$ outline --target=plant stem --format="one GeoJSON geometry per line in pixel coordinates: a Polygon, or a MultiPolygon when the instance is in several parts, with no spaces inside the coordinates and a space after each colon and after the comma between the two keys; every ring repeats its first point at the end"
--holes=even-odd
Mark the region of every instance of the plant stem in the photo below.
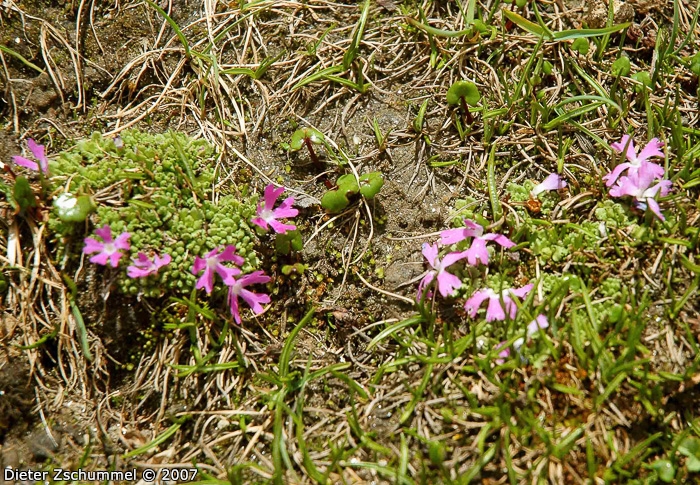
{"type": "Polygon", "coordinates": [[[310,138],[304,138],[304,140],[305,144],[308,149],[310,156],[310,158],[314,165],[319,166],[320,162],[313,148],[310,138]]]}
{"type": "Polygon", "coordinates": [[[464,97],[460,97],[461,106],[462,108],[466,117],[466,122],[469,126],[470,125],[472,124],[474,120],[473,116],[470,112],[467,104],[464,97]]]}

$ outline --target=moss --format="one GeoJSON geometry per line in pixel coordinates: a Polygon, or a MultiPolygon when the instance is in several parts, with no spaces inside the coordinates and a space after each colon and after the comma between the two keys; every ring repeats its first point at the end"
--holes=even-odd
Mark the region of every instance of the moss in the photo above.
{"type": "Polygon", "coordinates": [[[611,200],[606,200],[602,202],[599,202],[595,210],[595,217],[600,221],[605,223],[607,227],[614,228],[623,228],[631,225],[635,222],[630,217],[629,209],[622,205],[611,200]]]}
{"type": "MultiPolygon", "coordinates": [[[[195,256],[200,256],[220,245],[234,244],[239,254],[245,258],[244,273],[258,269],[259,262],[254,249],[257,238],[247,222],[254,215],[256,201],[251,198],[242,199],[232,194],[221,195],[215,203],[211,201],[211,187],[215,177],[215,149],[203,140],[194,140],[181,133],[150,134],[131,129],[122,133],[123,147],[117,148],[113,140],[96,133],[60,154],[52,165],[57,190],[64,187],[72,194],[89,194],[100,204],[92,220],[96,228],[108,224],[116,234],[127,230],[131,234],[129,259],[141,251],[148,255],[168,253],[172,256],[172,263],[156,276],[135,280],[126,276],[127,259],[122,259],[116,283],[124,293],[134,295],[140,292],[147,296],[157,296],[169,291],[184,295],[189,294],[197,279],[190,272],[195,256]]],[[[74,259],[79,255],[80,239],[69,245],[72,236],[77,235],[75,226],[52,217],[50,228],[55,234],[59,253],[74,259]]]]}

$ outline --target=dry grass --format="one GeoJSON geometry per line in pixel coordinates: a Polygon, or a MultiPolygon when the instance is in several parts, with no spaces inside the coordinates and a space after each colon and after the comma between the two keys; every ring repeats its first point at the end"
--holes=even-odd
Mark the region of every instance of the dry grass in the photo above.
{"type": "MultiPolygon", "coordinates": [[[[497,2],[480,3],[477,16],[496,29],[493,35],[430,36],[406,20],[410,18],[453,33],[469,27],[454,2],[372,2],[355,60],[333,77],[303,83],[321,70],[340,65],[356,39],[362,8],[328,1],[183,2],[166,5],[187,44],[155,10],[142,2],[117,2],[108,8],[93,2],[72,2],[68,22],[42,19],[40,2],[26,6],[10,1],[0,7],[0,20],[16,29],[29,24],[22,54],[44,68],[58,100],[43,108],[32,96],[35,72],[0,50],[6,103],[0,119],[19,138],[31,135],[57,148],[95,128],[110,136],[132,126],[153,130],[180,129],[214,143],[221,151],[221,191],[245,184],[282,183],[304,197],[318,200],[325,189],[301,156],[279,150],[296,125],[319,128],[337,153],[346,153],[350,171],[380,169],[389,180],[379,207],[364,200],[334,220],[313,207],[305,210],[305,259],[315,277],[287,281],[270,311],[228,334],[209,365],[222,367],[212,371],[197,369],[186,332],[168,332],[130,373],[116,364],[98,330],[116,322],[87,321],[91,361],[86,360],[68,288],[47,243],[45,217],[17,218],[4,201],[0,264],[9,275],[0,372],[7,372],[15,359],[28,359],[35,390],[36,425],[50,434],[70,412],[78,433],[63,432],[48,463],[75,467],[85,449],[85,467],[198,467],[204,483],[316,483],[459,483],[480,480],[484,483],[604,483],[659,478],[650,468],[658,459],[670,460],[680,479],[693,480],[676,448],[687,436],[700,436],[696,400],[699,319],[697,255],[697,188],[698,107],[697,82],[684,57],[697,51],[697,39],[659,61],[673,32],[677,46],[695,26],[692,7],[679,1],[675,28],[671,5],[636,11],[635,24],[640,41],[623,43],[615,33],[601,54],[573,54],[570,42],[543,42],[516,26],[507,28],[497,2]],[[506,199],[507,184],[539,179],[561,168],[571,188],[550,217],[560,227],[595,220],[594,208],[606,192],[599,181],[612,161],[608,143],[631,131],[640,139],[658,135],[667,142],[670,174],[689,167],[664,208],[684,214],[639,247],[627,228],[611,228],[599,248],[583,248],[557,263],[541,263],[531,248],[522,247],[522,267],[507,262],[519,278],[538,280],[536,308],[558,319],[558,330],[537,346],[528,364],[514,360],[494,369],[491,353],[477,346],[476,333],[493,331],[445,303],[416,318],[410,304],[416,285],[390,286],[374,275],[368,259],[405,263],[406,282],[419,273],[418,241],[433,240],[454,212],[455,200],[470,197],[473,207],[492,218],[486,169],[492,147],[497,158],[496,186],[504,217],[490,219],[494,230],[524,217],[517,204],[506,199]],[[461,115],[444,101],[448,87],[460,78],[475,81],[483,98],[474,128],[462,139],[456,126],[461,115]],[[624,326],[571,317],[603,308],[606,301],[599,284],[612,275],[623,281],[627,291],[616,300],[627,312],[624,326]],[[637,81],[613,77],[609,67],[623,49],[630,58],[632,73],[651,69],[659,83],[648,95],[634,94],[637,81]],[[588,286],[555,298],[545,290],[542,275],[578,274],[588,286]],[[551,107],[571,96],[603,96],[611,102],[556,124],[554,118],[596,100],[584,97],[554,113],[551,107]],[[118,18],[142,22],[137,40],[113,33],[118,18]],[[175,430],[164,443],[131,458],[123,455],[147,445],[170,428],[175,430]],[[373,119],[387,136],[386,147],[378,147],[370,126],[373,119]],[[317,309],[304,329],[295,327],[311,304],[317,309]],[[423,101],[429,100],[422,127],[413,123],[423,101]],[[555,66],[549,77],[542,72],[542,58],[555,66]],[[379,330],[406,323],[377,341],[379,330]],[[49,345],[35,345],[56,329],[49,345]],[[363,79],[368,92],[351,87],[363,79]],[[624,117],[612,105],[624,101],[624,117]]],[[[558,2],[538,2],[539,13],[552,32],[579,27],[583,12],[558,2]]],[[[213,349],[204,318],[199,315],[198,348],[203,355],[213,349]]],[[[9,434],[4,448],[27,446],[19,435],[9,434]]],[[[522,14],[534,22],[532,5],[522,14]]]]}

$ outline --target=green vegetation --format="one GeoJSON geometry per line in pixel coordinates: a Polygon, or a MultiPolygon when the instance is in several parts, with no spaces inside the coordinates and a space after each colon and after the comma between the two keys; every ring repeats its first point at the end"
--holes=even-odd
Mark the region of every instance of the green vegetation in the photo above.
{"type": "Polygon", "coordinates": [[[108,223],[115,233],[129,232],[131,245],[129,259],[141,252],[151,254],[170,253],[173,259],[171,264],[158,275],[136,280],[127,277],[124,263],[119,273],[118,284],[123,293],[134,295],[140,292],[151,297],[169,293],[186,297],[194,287],[196,277],[190,271],[195,256],[201,256],[218,246],[233,244],[246,260],[244,269],[247,273],[258,268],[259,262],[254,249],[257,238],[249,223],[255,212],[256,198],[230,194],[219,194],[217,202],[212,201],[211,191],[215,176],[215,151],[204,141],[191,139],[181,133],[149,134],[137,131],[126,131],[121,134],[122,147],[118,148],[113,140],[96,133],[89,139],[79,141],[75,147],[59,154],[51,164],[55,189],[54,209],[58,217],[49,222],[57,244],[57,254],[72,259],[79,257],[84,238],[74,222],[84,220],[90,203],[88,199],[99,200],[94,220],[95,228],[108,223]],[[75,197],[80,214],[65,211],[59,201],[68,197],[75,197]],[[109,200],[120,201],[116,204],[108,204],[109,200]]]}

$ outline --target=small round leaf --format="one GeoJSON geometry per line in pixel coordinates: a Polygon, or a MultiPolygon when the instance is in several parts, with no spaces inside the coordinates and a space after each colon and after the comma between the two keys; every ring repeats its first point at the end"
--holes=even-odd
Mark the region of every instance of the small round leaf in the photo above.
{"type": "Polygon", "coordinates": [[[448,104],[452,105],[456,105],[460,103],[460,99],[464,98],[467,103],[471,106],[475,106],[480,100],[480,94],[475,84],[468,81],[457,81],[449,88],[446,97],[448,104]]]}

